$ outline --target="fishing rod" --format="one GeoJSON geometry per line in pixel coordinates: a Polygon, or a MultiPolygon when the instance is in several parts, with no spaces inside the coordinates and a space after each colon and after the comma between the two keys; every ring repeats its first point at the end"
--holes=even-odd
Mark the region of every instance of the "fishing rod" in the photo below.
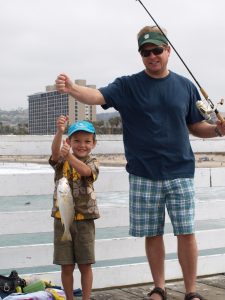
{"type": "MultiPolygon", "coordinates": [[[[162,34],[168,42],[174,51],[185,67],[199,88],[207,103],[206,105],[203,100],[196,101],[196,105],[200,112],[205,118],[209,120],[211,118],[210,115],[214,112],[219,120],[224,123],[225,121],[223,117],[220,113],[217,108],[211,100],[208,95],[199,83],[193,74],[180,55],[174,46],[166,35],[163,31],[162,29],[150,13],[149,11],[142,2],[141,0],[135,0],[139,2],[147,13],[158,28],[162,34]]],[[[223,105],[225,99],[221,99],[219,103],[216,104],[218,105],[223,105]]]]}

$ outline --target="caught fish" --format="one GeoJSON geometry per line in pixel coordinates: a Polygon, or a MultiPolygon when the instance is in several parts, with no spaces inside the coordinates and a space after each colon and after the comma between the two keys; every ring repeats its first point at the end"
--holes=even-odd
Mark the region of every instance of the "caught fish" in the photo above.
{"type": "Polygon", "coordinates": [[[68,180],[64,177],[59,180],[59,181],[57,189],[57,200],[59,208],[61,219],[61,221],[64,227],[64,232],[61,240],[64,241],[72,240],[72,237],[70,231],[70,227],[73,223],[74,217],[75,212],[73,199],[70,186],[68,180]]]}

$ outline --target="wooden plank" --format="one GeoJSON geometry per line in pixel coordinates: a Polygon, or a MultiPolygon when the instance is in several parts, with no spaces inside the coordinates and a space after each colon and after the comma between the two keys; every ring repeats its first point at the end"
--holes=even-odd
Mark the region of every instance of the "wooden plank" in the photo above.
{"type": "MultiPolygon", "coordinates": [[[[224,300],[225,298],[225,290],[224,288],[220,288],[210,285],[202,283],[198,280],[197,279],[196,289],[205,299],[212,300],[224,300]]],[[[182,282],[181,280],[180,282],[170,283],[167,284],[168,289],[171,289],[178,292],[185,293],[183,280],[182,282]]]]}
{"type": "Polygon", "coordinates": [[[211,277],[206,278],[204,277],[202,278],[198,278],[198,282],[201,283],[207,284],[208,286],[217,287],[223,289],[224,289],[224,293],[225,291],[225,273],[222,274],[224,275],[218,275],[211,277]]]}
{"type": "MultiPolygon", "coordinates": [[[[143,299],[151,289],[153,289],[154,286],[151,284],[148,284],[144,285],[140,285],[137,287],[135,287],[121,288],[122,291],[126,291],[126,292],[136,296],[137,298],[135,299],[143,299]]],[[[167,289],[167,300],[179,300],[184,299],[184,294],[179,292],[174,291],[169,289],[167,289]]],[[[122,298],[119,299],[122,300],[122,298]]]]}
{"type": "MultiPolygon", "coordinates": [[[[122,300],[127,299],[122,292],[125,292],[126,296],[130,295],[136,299],[143,299],[147,294],[154,286],[151,284],[144,284],[146,285],[131,286],[118,288],[114,289],[98,290],[94,290],[91,295],[94,300],[110,300],[108,299],[122,300]]],[[[183,287],[184,285],[183,281],[177,281],[173,282],[166,282],[167,292],[167,300],[184,300],[184,291],[183,287]]],[[[225,276],[220,275],[218,276],[211,276],[206,278],[207,287],[199,285],[197,286],[199,289],[198,291],[206,288],[208,291],[208,288],[213,296],[210,299],[206,294],[205,299],[212,300],[221,300],[221,297],[225,297],[223,291],[219,290],[214,290],[210,282],[214,282],[216,286],[219,280],[220,282],[220,278],[225,276]]],[[[201,278],[198,278],[197,282],[201,282],[201,278]]],[[[221,287],[224,291],[225,286],[221,287]]]]}
{"type": "Polygon", "coordinates": [[[135,299],[143,299],[147,294],[153,287],[153,284],[147,284],[145,285],[131,286],[125,287],[121,287],[121,290],[132,295],[134,295],[138,298],[135,299]]]}
{"type": "Polygon", "coordinates": [[[125,291],[122,289],[112,289],[110,290],[106,290],[97,292],[93,292],[91,296],[91,299],[96,300],[121,300],[121,299],[125,300],[132,299],[132,300],[136,299],[140,299],[142,298],[138,297],[130,292],[125,291]]]}

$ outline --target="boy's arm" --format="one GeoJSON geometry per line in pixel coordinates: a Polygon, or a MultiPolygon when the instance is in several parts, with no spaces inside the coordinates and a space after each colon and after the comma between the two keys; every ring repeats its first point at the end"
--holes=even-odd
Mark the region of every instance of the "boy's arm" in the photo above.
{"type": "Polygon", "coordinates": [[[67,158],[67,159],[72,167],[75,168],[78,173],[82,176],[88,177],[92,175],[92,171],[91,168],[82,161],[78,159],[73,155],[70,153],[67,158]]]}
{"type": "Polygon", "coordinates": [[[51,157],[53,161],[58,161],[61,155],[61,147],[62,137],[65,131],[67,124],[68,118],[64,116],[60,116],[57,120],[56,127],[57,125],[57,131],[54,137],[51,148],[52,153],[52,157],[51,157]]]}
{"type": "Polygon", "coordinates": [[[51,148],[52,152],[52,153],[51,157],[53,161],[58,161],[60,156],[60,151],[62,139],[63,134],[59,132],[56,132],[56,133],[53,140],[51,148]]]}
{"type": "Polygon", "coordinates": [[[55,81],[57,90],[62,93],[67,93],[71,95],[73,97],[80,102],[91,105],[101,105],[105,104],[105,100],[103,96],[98,89],[95,89],[75,84],[66,74],[60,74],[55,81]]]}
{"type": "Polygon", "coordinates": [[[70,151],[70,145],[65,141],[63,141],[63,145],[60,152],[65,160],[67,160],[72,167],[76,169],[76,170],[81,176],[85,176],[87,177],[91,176],[92,173],[91,168],[82,161],[75,157],[70,151]]]}

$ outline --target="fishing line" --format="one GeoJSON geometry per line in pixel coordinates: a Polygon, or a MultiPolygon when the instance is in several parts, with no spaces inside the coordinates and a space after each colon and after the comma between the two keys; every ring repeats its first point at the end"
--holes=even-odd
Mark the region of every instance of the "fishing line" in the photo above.
{"type": "MultiPolygon", "coordinates": [[[[205,105],[205,103],[201,100],[197,101],[196,106],[206,119],[210,119],[210,114],[214,111],[217,117],[221,122],[225,121],[223,117],[210,99],[208,95],[205,91],[201,86],[189,68],[180,55],[176,49],[157,22],[154,18],[150,13],[149,11],[142,2],[141,0],[135,0],[139,2],[147,13],[158,28],[162,34],[166,39],[174,51],[185,67],[199,88],[201,92],[208,104],[209,105],[205,105]]],[[[222,98],[221,100],[218,104],[222,105],[224,101],[222,98]]]]}

